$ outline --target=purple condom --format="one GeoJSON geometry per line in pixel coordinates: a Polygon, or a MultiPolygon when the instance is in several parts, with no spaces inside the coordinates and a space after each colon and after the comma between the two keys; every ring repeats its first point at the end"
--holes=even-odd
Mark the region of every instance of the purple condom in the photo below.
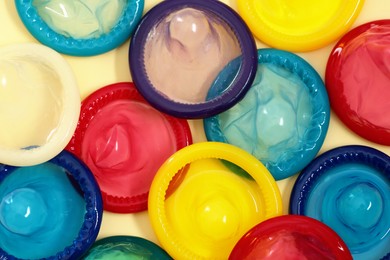
{"type": "Polygon", "coordinates": [[[253,82],[257,68],[257,51],[254,39],[246,24],[234,10],[220,1],[192,0],[166,0],[155,6],[144,16],[131,40],[129,55],[130,72],[134,83],[138,90],[150,104],[161,111],[174,116],[184,118],[204,118],[221,113],[234,105],[243,98],[253,82]],[[235,60],[234,67],[228,81],[225,76],[222,83],[219,74],[225,67],[232,67],[232,60],[235,60]],[[210,87],[217,83],[224,89],[218,96],[212,96],[209,92],[210,87]]]}

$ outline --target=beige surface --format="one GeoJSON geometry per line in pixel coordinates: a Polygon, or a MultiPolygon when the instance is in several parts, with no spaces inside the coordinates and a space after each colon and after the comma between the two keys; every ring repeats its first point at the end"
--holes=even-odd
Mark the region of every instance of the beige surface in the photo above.
{"type": "MultiPolygon", "coordinates": [[[[128,65],[128,54],[129,40],[124,45],[108,53],[92,57],[78,57],[64,56],[73,69],[79,84],[82,99],[95,90],[108,84],[123,81],[131,81],[128,65]]],[[[140,236],[155,242],[158,242],[149,223],[147,212],[132,214],[116,214],[104,212],[102,225],[99,238],[114,235],[127,235],[140,236]]],[[[4,0],[0,2],[0,19],[1,23],[0,28],[0,46],[14,43],[37,42],[28,32],[18,17],[13,0],[4,0]]],[[[329,130],[323,146],[320,153],[338,146],[352,144],[361,144],[374,147],[390,155],[390,147],[386,146],[382,146],[369,142],[356,135],[344,126],[332,112],[329,130]]],[[[365,6],[353,27],[369,21],[380,19],[385,19],[390,17],[390,0],[366,0],[365,6]]],[[[297,53],[302,57],[308,61],[323,76],[329,53],[335,43],[313,52],[305,53],[297,53]]],[[[288,202],[291,189],[296,177],[295,176],[288,179],[277,182],[280,188],[283,196],[284,212],[287,213],[288,202]]],[[[199,120],[190,121],[195,142],[205,140],[202,124],[199,120]]],[[[152,6],[161,1],[157,0],[145,0],[145,11],[149,10],[152,6]]],[[[224,2],[236,9],[235,0],[224,0],[224,2]]],[[[258,42],[258,47],[269,47],[258,42]]]]}

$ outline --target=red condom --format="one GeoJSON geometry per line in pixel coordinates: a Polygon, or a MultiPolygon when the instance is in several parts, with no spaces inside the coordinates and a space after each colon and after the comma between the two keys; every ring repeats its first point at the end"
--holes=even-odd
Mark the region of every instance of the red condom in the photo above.
{"type": "Polygon", "coordinates": [[[327,64],[325,81],[330,101],[331,107],[340,119],[353,131],[365,139],[384,145],[390,145],[390,121],[388,113],[390,108],[390,20],[377,20],[359,26],[347,33],[336,45],[331,53],[327,64]]]}
{"type": "Polygon", "coordinates": [[[238,242],[235,246],[230,255],[229,260],[240,260],[261,259],[265,260],[282,259],[320,259],[353,260],[350,252],[343,240],[329,227],[323,223],[315,219],[309,217],[297,215],[284,215],[265,220],[248,231],[238,242]]]}
{"type": "Polygon", "coordinates": [[[147,201],[149,189],[155,174],[163,162],[176,151],[187,145],[192,143],[192,139],[190,129],[186,120],[178,119],[162,113],[150,106],[140,95],[132,83],[118,83],[101,88],[87,97],[82,103],[80,120],[75,133],[67,148],[81,158],[90,168],[98,182],[103,196],[104,210],[120,213],[129,213],[142,211],[147,209],[147,201]]]}

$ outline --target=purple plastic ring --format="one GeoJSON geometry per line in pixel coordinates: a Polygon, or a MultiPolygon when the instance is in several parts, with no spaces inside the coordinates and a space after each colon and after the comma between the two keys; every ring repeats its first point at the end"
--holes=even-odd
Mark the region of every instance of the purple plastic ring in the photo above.
{"type": "MultiPolygon", "coordinates": [[[[131,40],[129,51],[129,62],[131,75],[135,85],[141,94],[152,106],[161,111],[174,116],[184,118],[204,118],[218,114],[228,109],[240,101],[249,89],[255,77],[257,68],[257,50],[255,41],[248,27],[239,15],[229,6],[219,1],[193,0],[166,0],[155,6],[146,13],[137,28],[134,35],[131,40]],[[164,93],[159,91],[152,82],[145,63],[145,57],[149,58],[148,54],[145,50],[146,44],[150,44],[151,38],[151,34],[155,33],[156,26],[158,26],[177,12],[188,9],[194,10],[212,16],[207,22],[201,21],[210,30],[210,34],[215,36],[216,31],[212,23],[215,22],[218,28],[224,27],[228,32],[223,34],[230,36],[237,44],[240,53],[235,58],[242,60],[236,73],[226,85],[225,91],[220,95],[211,99],[204,98],[202,101],[188,102],[181,100],[175,100],[170,98],[164,93]]],[[[176,40],[173,35],[172,30],[172,24],[170,21],[168,26],[161,32],[157,32],[157,37],[164,37],[176,40]]],[[[188,25],[183,31],[181,27],[179,32],[187,34],[193,31],[195,35],[197,28],[195,23],[188,25]],[[184,31],[189,28],[191,30],[184,31]]],[[[158,70],[162,70],[167,69],[167,63],[165,58],[162,54],[158,65],[158,70]]],[[[172,73],[167,75],[174,81],[181,76],[179,71],[172,69],[172,73]]],[[[187,70],[190,79],[188,82],[189,85],[195,81],[200,80],[196,73],[191,75],[187,70]]],[[[188,95],[193,95],[185,89],[187,84],[179,84],[178,89],[188,95]]],[[[207,68],[214,66],[214,62],[219,62],[219,59],[212,59],[212,62],[206,63],[207,68]]],[[[168,44],[160,45],[168,49],[172,47],[168,44]]],[[[180,48],[186,48],[178,40],[180,48]]],[[[218,80],[218,75],[215,75],[214,82],[218,80]]],[[[195,41],[199,40],[195,36],[192,36],[195,41]]],[[[181,39],[189,39],[186,35],[181,39]]],[[[219,73],[222,69],[218,70],[213,72],[219,73]]],[[[224,66],[230,66],[227,62],[224,66]]],[[[222,38],[217,35],[218,39],[222,38]]]]}

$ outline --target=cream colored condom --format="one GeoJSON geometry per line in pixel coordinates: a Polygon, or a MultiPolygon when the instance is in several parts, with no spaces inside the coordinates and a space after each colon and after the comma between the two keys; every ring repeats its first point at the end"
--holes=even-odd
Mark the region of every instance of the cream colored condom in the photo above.
{"type": "Polygon", "coordinates": [[[0,48],[0,120],[1,124],[0,133],[0,163],[18,166],[25,166],[39,164],[52,158],[64,149],[74,132],[80,112],[80,97],[76,80],[70,67],[60,54],[45,46],[33,43],[11,45],[0,48]]]}

